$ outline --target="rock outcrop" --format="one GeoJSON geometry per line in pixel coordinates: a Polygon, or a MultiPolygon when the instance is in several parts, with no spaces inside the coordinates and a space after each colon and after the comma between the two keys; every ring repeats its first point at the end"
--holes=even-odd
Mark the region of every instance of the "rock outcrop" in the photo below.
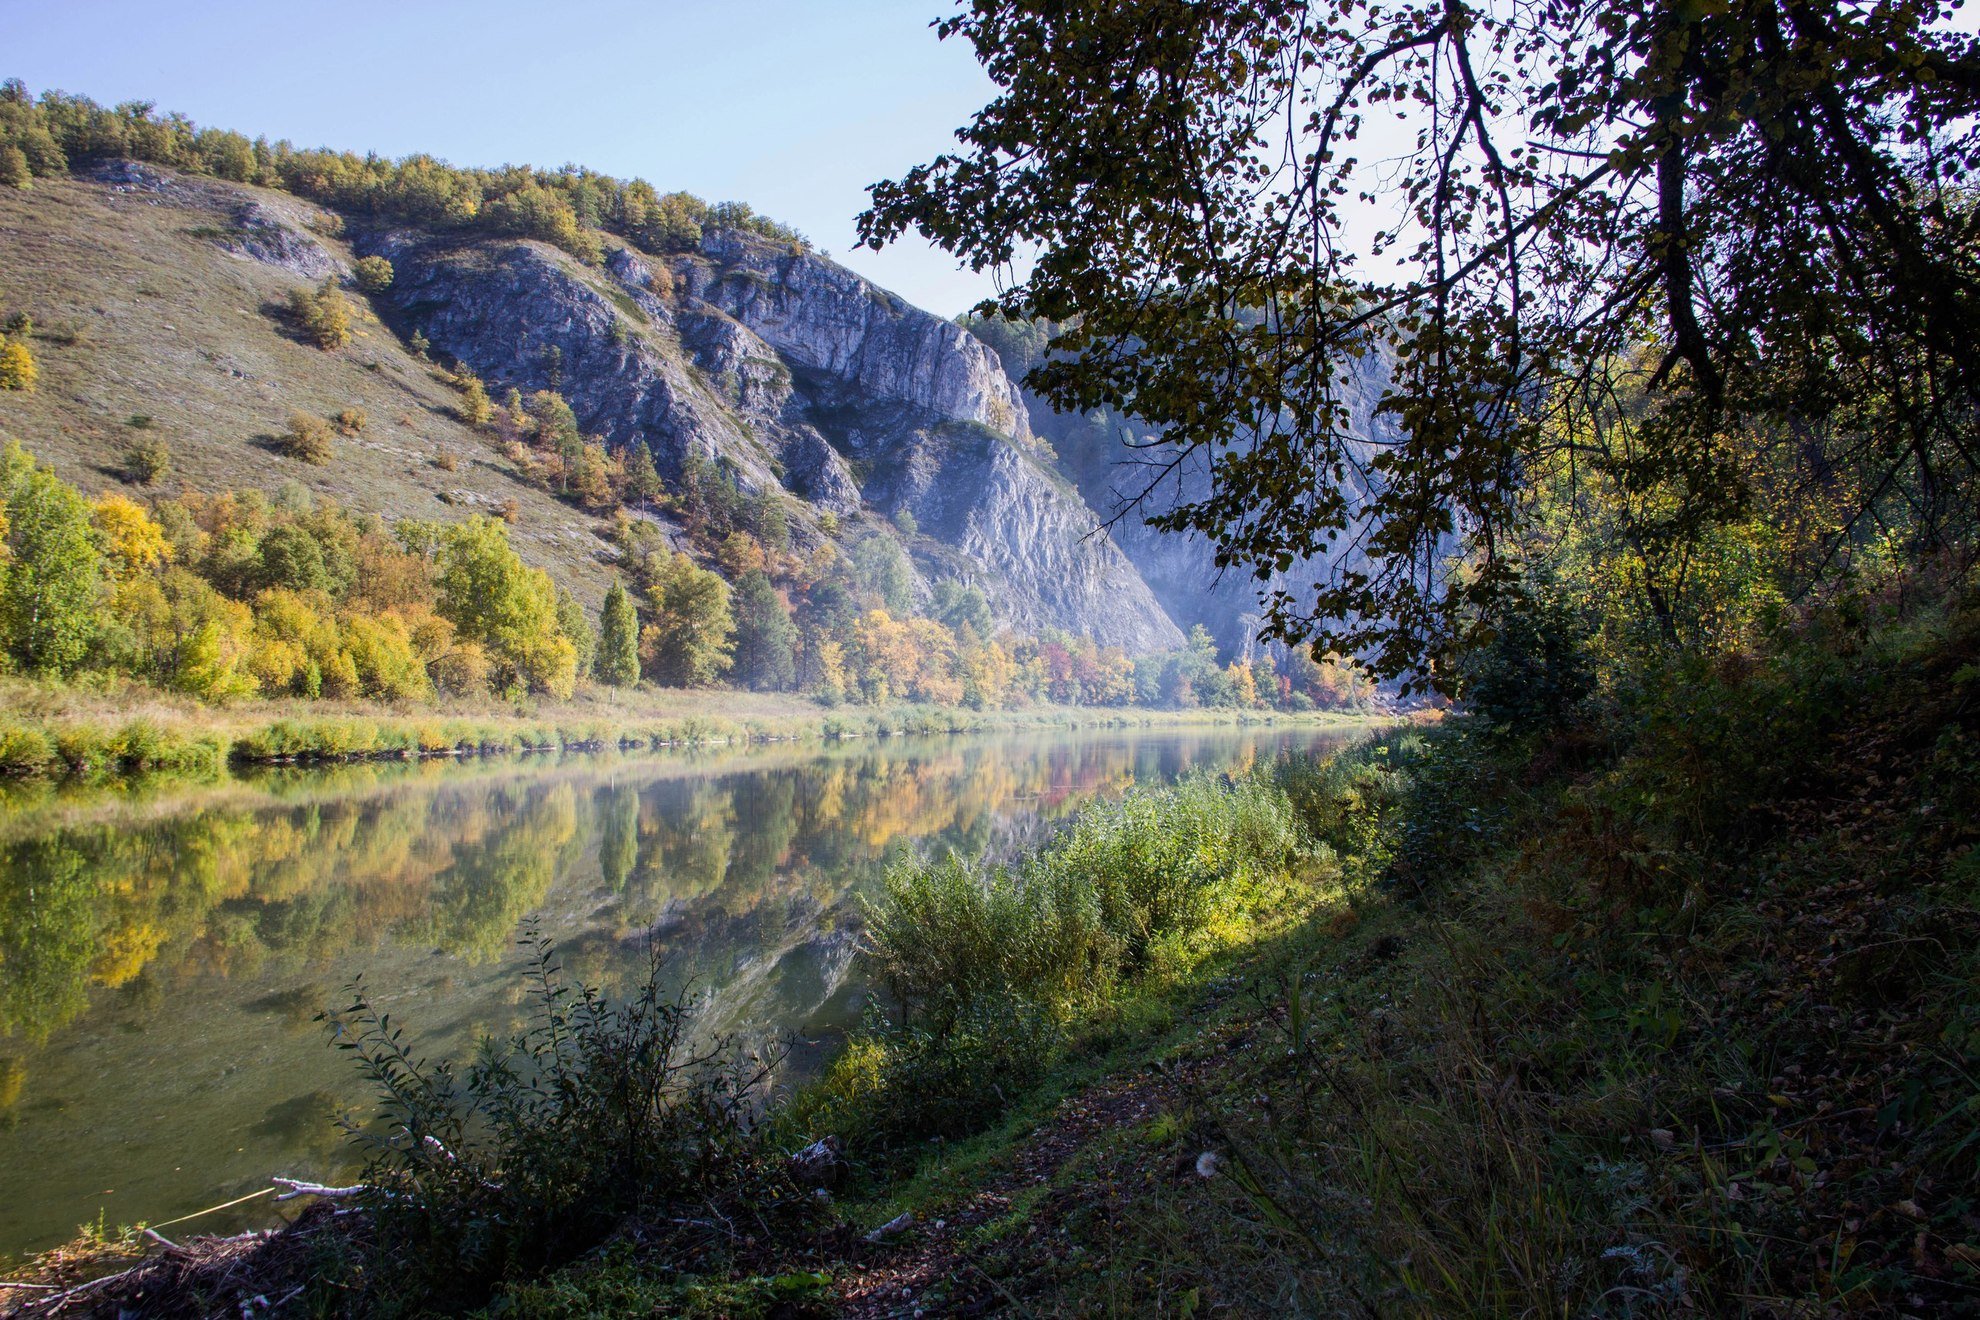
{"type": "MultiPolygon", "coordinates": [[[[1107,409],[1085,415],[1056,413],[1043,399],[1021,391],[1036,430],[1060,452],[1086,504],[1110,518],[1113,537],[1170,617],[1207,627],[1227,655],[1246,655],[1258,645],[1263,599],[1283,588],[1299,599],[1339,566],[1335,556],[1302,559],[1261,579],[1243,571],[1219,569],[1207,538],[1158,530],[1145,520],[1204,497],[1209,491],[1208,465],[1202,455],[1185,456],[1153,489],[1148,486],[1152,458],[1169,458],[1143,448],[1154,438],[1145,425],[1107,409]]],[[[1375,411],[1391,380],[1386,360],[1372,353],[1354,362],[1344,382],[1352,435],[1360,437],[1364,460],[1398,438],[1392,422],[1375,411]]]]}
{"type": "Polygon", "coordinates": [[[1034,438],[1023,399],[991,349],[957,325],[915,308],[813,252],[740,233],[713,230],[696,252],[663,259],[618,248],[598,270],[542,244],[520,240],[461,243],[404,230],[359,236],[359,249],[387,256],[397,272],[388,300],[395,319],[498,385],[561,391],[585,429],[619,448],[644,439],[665,475],[678,475],[690,451],[723,464],[746,493],[780,486],[803,503],[802,529],[816,529],[819,511],[845,520],[910,512],[921,529],[910,548],[923,580],[951,575],[980,585],[1001,617],[1025,632],[1056,627],[1140,654],[1179,645],[1181,633],[1075,487],[1058,473],[1034,438]]]}

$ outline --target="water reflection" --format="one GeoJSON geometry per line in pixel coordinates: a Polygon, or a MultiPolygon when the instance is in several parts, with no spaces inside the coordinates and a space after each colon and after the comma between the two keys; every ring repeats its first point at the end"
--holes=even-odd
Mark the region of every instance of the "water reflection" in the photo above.
{"type": "Polygon", "coordinates": [[[656,758],[356,767],[154,792],[90,797],[27,792],[0,806],[0,1250],[27,1251],[63,1238],[83,1219],[160,1221],[257,1188],[272,1171],[332,1177],[342,1154],[328,1115],[363,1098],[346,1061],[327,1047],[313,1018],[361,970],[375,999],[422,1030],[429,1049],[463,1052],[478,1033],[510,1026],[518,1010],[508,955],[525,918],[556,939],[575,972],[609,983],[636,970],[645,940],[658,940],[678,975],[695,978],[710,1028],[787,1030],[814,1042],[858,1016],[849,905],[902,846],[1013,849],[1092,797],[1203,765],[1233,770],[1315,735],[1269,730],[952,739],[656,758]]]}

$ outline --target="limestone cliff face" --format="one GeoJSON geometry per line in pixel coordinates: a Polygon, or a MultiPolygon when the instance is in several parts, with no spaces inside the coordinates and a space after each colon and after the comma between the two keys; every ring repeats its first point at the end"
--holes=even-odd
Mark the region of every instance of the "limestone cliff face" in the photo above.
{"type": "MultiPolygon", "coordinates": [[[[1152,452],[1127,448],[1128,438],[1143,446],[1153,439],[1145,425],[1109,410],[1084,415],[1055,413],[1045,401],[1023,392],[1037,431],[1055,447],[1087,503],[1108,517],[1123,514],[1112,523],[1112,535],[1171,618],[1207,627],[1227,655],[1247,655],[1258,643],[1263,599],[1282,588],[1302,600],[1337,567],[1336,557],[1321,556],[1299,561],[1262,579],[1240,570],[1219,570],[1212,545],[1206,538],[1162,531],[1148,525],[1146,519],[1205,496],[1209,489],[1208,467],[1200,455],[1187,456],[1153,491],[1145,488],[1152,452]]],[[[1353,363],[1343,385],[1353,435],[1362,438],[1363,458],[1373,457],[1376,442],[1393,443],[1397,438],[1393,424],[1375,411],[1391,380],[1387,362],[1373,353],[1353,363]]]]}
{"type": "Polygon", "coordinates": [[[599,270],[526,240],[453,243],[406,231],[362,235],[359,249],[387,256],[397,273],[387,301],[402,330],[422,332],[440,354],[466,362],[495,386],[560,390],[586,429],[618,447],[645,439],[666,475],[678,474],[689,451],[725,463],[745,492],[780,486],[801,501],[800,532],[810,535],[822,510],[846,521],[908,510],[921,526],[911,550],[923,577],[954,576],[981,585],[1003,619],[1025,631],[1057,627],[1140,653],[1176,646],[1182,635],[1084,500],[1038,450],[1023,400],[992,350],[955,324],[921,311],[814,253],[718,230],[696,252],[664,260],[619,248],[599,270]]]}

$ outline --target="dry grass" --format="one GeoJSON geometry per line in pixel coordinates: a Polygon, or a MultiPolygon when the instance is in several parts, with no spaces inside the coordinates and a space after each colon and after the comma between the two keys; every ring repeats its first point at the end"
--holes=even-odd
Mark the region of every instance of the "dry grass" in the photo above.
{"type": "MultiPolygon", "coordinates": [[[[33,349],[43,371],[37,391],[0,396],[0,435],[16,438],[88,493],[129,484],[122,469],[134,415],[151,418],[145,434],[171,446],[172,470],[154,492],[276,486],[289,479],[347,506],[392,520],[410,517],[448,520],[515,505],[517,550],[595,608],[609,583],[608,549],[592,519],[518,479],[487,441],[453,417],[454,392],[434,366],[416,359],[374,315],[362,291],[347,292],[357,315],[352,345],[326,353],[299,340],[286,320],[288,294],[313,282],[285,270],[233,255],[221,248],[239,202],[250,197],[298,222],[312,209],[291,197],[238,185],[193,182],[165,195],[72,179],[39,181],[32,191],[0,190],[0,312],[26,311],[37,327],[33,349]],[[276,441],[293,409],[324,418],[360,412],[369,423],[339,444],[334,461],[318,467],[281,456],[276,441]]],[[[326,248],[347,263],[352,255],[338,240],[316,235],[326,248]]]]}

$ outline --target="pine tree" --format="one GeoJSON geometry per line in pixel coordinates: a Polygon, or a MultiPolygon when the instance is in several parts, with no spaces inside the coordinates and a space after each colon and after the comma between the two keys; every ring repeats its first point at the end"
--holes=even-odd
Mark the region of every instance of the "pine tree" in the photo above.
{"type": "Polygon", "coordinates": [[[643,437],[632,445],[626,457],[625,476],[626,490],[637,498],[643,509],[664,490],[650,449],[643,437]]]}
{"type": "Polygon", "coordinates": [[[612,687],[628,687],[637,682],[639,675],[638,622],[630,594],[621,583],[615,581],[606,595],[600,618],[596,670],[598,680],[612,687]]]}
{"type": "Polygon", "coordinates": [[[735,672],[742,682],[757,690],[785,690],[794,685],[796,632],[789,608],[760,569],[745,573],[737,583],[734,601],[735,630],[735,672]]]}

